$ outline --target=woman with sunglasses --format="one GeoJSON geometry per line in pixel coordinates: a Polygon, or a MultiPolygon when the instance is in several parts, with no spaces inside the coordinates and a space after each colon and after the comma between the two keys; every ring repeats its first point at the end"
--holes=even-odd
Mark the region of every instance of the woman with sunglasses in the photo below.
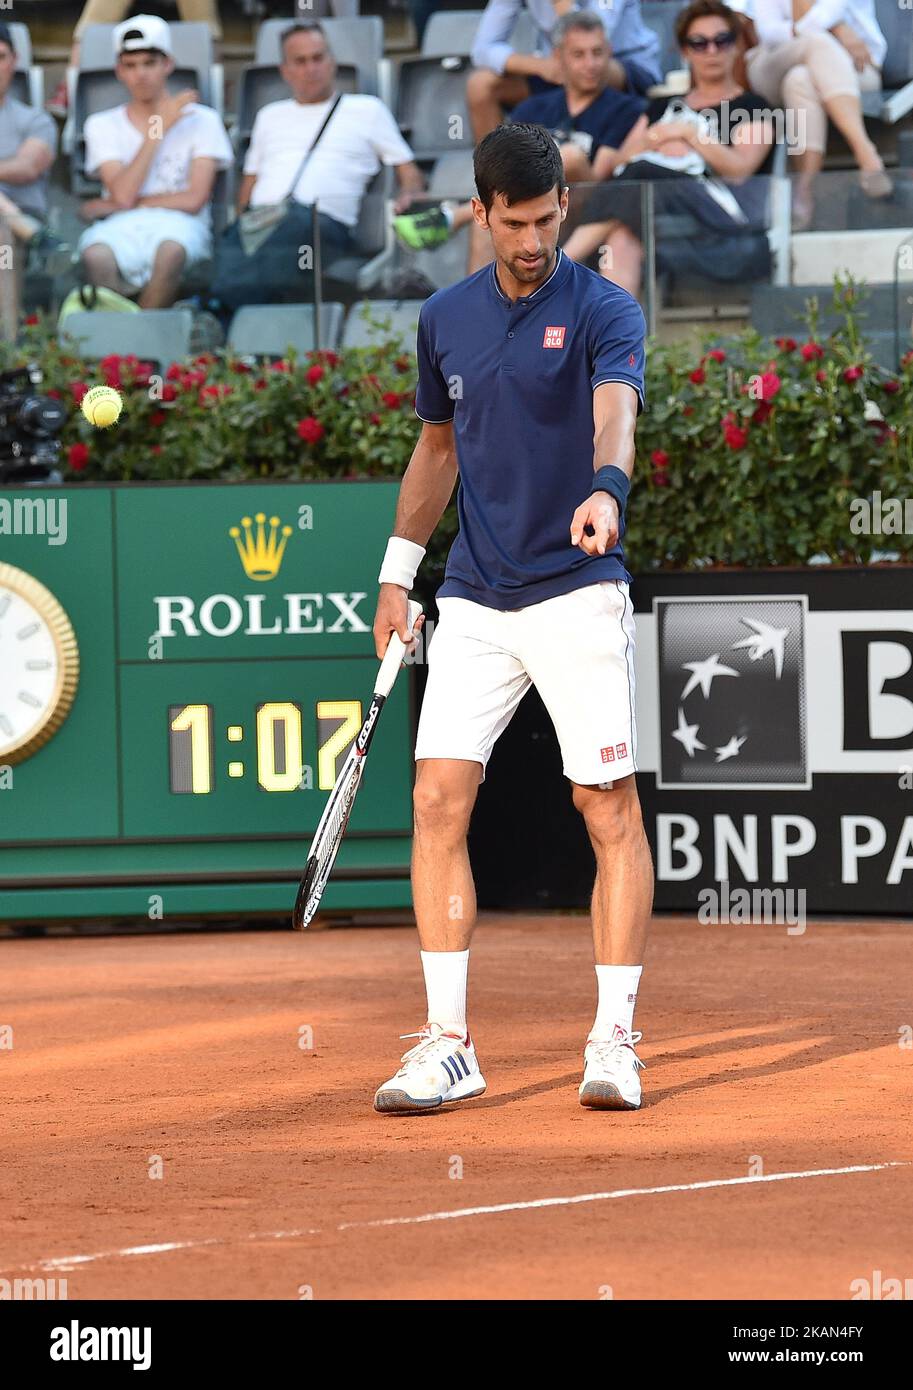
{"type": "MultiPolygon", "coordinates": [[[[691,268],[724,279],[758,278],[770,268],[766,237],[744,235],[763,232],[767,195],[765,176],[772,169],[774,149],[773,117],[763,97],[742,87],[736,75],[744,18],[719,0],[694,0],[676,17],[676,38],[690,69],[691,86],[685,96],[653,98],[618,150],[613,171],[584,208],[582,223],[571,234],[563,249],[572,260],[587,261],[598,253],[599,272],[636,296],[639,292],[643,257],[640,182],[658,180],[654,200],[655,213],[688,213],[708,229],[699,243],[676,242],[673,264],[679,270],[691,268]]],[[[657,246],[657,264],[663,269],[664,247],[657,246]]]]}
{"type": "Polygon", "coordinates": [[[803,231],[811,225],[814,210],[813,186],[822,165],[829,117],[844,137],[860,170],[859,179],[863,191],[871,198],[888,198],[894,189],[876,148],[867,135],[861,108],[860,92],[879,90],[887,44],[876,18],[874,0],[754,0],[753,16],[760,44],[745,55],[751,86],[771,101],[794,112],[800,151],[795,156],[800,173],[793,191],[793,229],[803,231]]]}

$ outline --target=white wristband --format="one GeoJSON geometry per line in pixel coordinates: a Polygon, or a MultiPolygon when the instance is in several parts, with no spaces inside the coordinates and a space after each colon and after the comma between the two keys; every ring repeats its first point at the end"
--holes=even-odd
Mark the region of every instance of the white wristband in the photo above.
{"type": "Polygon", "coordinates": [[[425,552],[425,548],[405,538],[393,536],[388,540],[384,558],[378,578],[378,583],[392,583],[411,591],[415,576],[425,552]]]}

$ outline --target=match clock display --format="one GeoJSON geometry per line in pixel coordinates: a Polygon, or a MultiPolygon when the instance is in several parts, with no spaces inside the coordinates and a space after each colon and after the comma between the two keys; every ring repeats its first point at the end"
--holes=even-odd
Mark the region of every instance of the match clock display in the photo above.
{"type": "Polygon", "coordinates": [[[52,593],[33,576],[10,564],[0,563],[0,762],[10,765],[22,762],[51,739],[67,717],[76,694],[79,669],[78,646],[69,617],[52,593]]]}
{"type": "MultiPolygon", "coordinates": [[[[0,790],[0,919],[144,907],[150,893],[166,893],[171,911],[289,911],[311,837],[340,767],[362,723],[378,666],[372,631],[379,565],[393,524],[398,482],[91,486],[59,490],[53,497],[67,525],[45,535],[33,505],[27,534],[0,534],[0,770],[8,765],[14,796],[0,790]]],[[[326,900],[328,908],[408,906],[413,760],[411,681],[396,684],[326,900]]]]}

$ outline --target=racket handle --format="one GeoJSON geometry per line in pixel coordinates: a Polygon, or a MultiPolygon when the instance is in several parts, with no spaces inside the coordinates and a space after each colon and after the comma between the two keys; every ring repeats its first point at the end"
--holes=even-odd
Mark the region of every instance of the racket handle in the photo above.
{"type": "MultiPolygon", "coordinates": [[[[385,697],[393,686],[405,652],[405,644],[395,630],[391,636],[380,666],[374,689],[374,694],[385,697]]],[[[408,622],[410,629],[414,629],[414,625],[422,611],[422,604],[411,599],[408,603],[408,622]]]]}

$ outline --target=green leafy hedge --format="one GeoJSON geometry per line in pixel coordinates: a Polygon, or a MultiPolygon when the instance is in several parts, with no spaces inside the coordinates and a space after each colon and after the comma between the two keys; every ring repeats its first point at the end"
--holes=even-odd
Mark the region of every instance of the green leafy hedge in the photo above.
{"type": "MultiPolygon", "coordinates": [[[[859,329],[859,308],[865,293],[856,282],[836,280],[832,307],[842,320],[836,333],[821,334],[817,302],[809,300],[802,333],[770,342],[749,329],[724,338],[707,336],[700,356],[687,344],[649,344],[646,387],[648,408],[637,424],[638,461],[628,514],[626,548],[631,568],[800,564],[819,556],[836,563],[864,563],[879,548],[913,559],[913,535],[861,536],[850,531],[850,502],[879,490],[885,499],[913,497],[913,353],[908,353],[895,375],[876,366],[859,329]]],[[[49,324],[33,318],[16,347],[2,345],[3,366],[34,359],[44,370],[46,387],[75,407],[63,433],[67,480],[100,480],[401,477],[421,428],[414,414],[415,360],[382,335],[376,347],[311,353],[264,366],[219,353],[167,365],[160,377],[142,360],[113,356],[90,364],[61,349],[49,324]],[[124,414],[112,430],[95,431],[75,408],[91,384],[113,384],[125,397],[124,414]]],[[[432,593],[458,523],[452,503],[432,539],[423,571],[432,593]]]]}

